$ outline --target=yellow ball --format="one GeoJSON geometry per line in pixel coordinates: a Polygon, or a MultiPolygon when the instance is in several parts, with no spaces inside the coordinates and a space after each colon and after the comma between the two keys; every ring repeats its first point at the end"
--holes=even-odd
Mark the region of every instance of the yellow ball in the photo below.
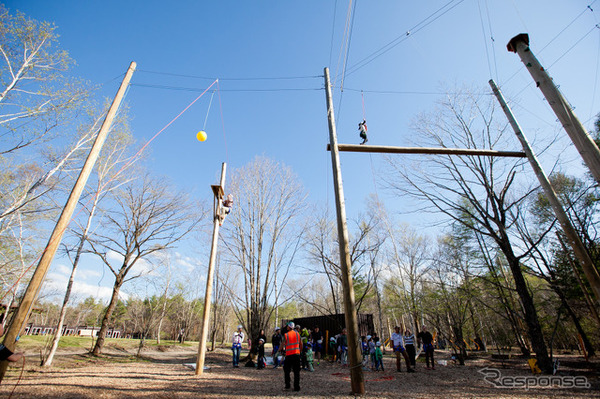
{"type": "Polygon", "coordinates": [[[205,131],[199,131],[196,136],[198,140],[202,142],[206,140],[207,139],[207,135],[205,131]]]}

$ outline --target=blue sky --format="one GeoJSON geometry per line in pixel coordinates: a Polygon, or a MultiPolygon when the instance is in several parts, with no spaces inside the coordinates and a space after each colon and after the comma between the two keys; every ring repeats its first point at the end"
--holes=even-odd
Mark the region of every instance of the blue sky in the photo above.
{"type": "MultiPolygon", "coordinates": [[[[196,196],[211,198],[209,185],[217,182],[221,162],[227,162],[230,169],[245,165],[257,155],[266,155],[292,167],[308,190],[313,203],[333,205],[330,155],[325,150],[328,138],[322,71],[327,65],[337,82],[334,92],[339,143],[359,143],[357,124],[363,117],[363,103],[360,91],[364,90],[364,111],[369,124],[369,144],[411,145],[410,122],[418,112],[431,110],[442,87],[473,86],[489,92],[487,81],[493,76],[509,100],[527,136],[542,141],[558,133],[560,126],[519,59],[505,47],[510,38],[522,32],[529,33],[534,54],[549,71],[586,126],[591,126],[593,116],[599,111],[598,72],[600,41],[600,3],[595,1],[433,0],[422,2],[357,0],[353,5],[352,34],[347,59],[343,95],[339,88],[348,0],[270,1],[65,1],[23,0],[5,2],[8,8],[57,24],[61,45],[77,63],[72,74],[101,85],[99,96],[112,97],[130,60],[139,65],[126,99],[131,111],[133,133],[140,144],[149,139],[219,77],[220,96],[216,93],[207,116],[211,92],[204,96],[150,145],[150,168],[196,196]],[[396,39],[398,44],[360,68],[360,61],[396,39]],[[203,129],[205,118],[208,141],[201,143],[194,139],[197,131],[203,129]],[[399,93],[390,94],[376,93],[385,90],[399,93]]],[[[355,218],[363,209],[369,193],[377,192],[397,218],[418,225],[434,218],[405,214],[413,205],[406,199],[394,197],[383,188],[380,171],[384,164],[380,155],[341,154],[348,215],[355,218]]],[[[580,163],[564,133],[561,140],[542,160],[548,166],[559,160],[563,169],[578,170],[580,163]]],[[[89,284],[99,286],[93,279],[91,270],[89,284]]],[[[192,252],[181,257],[195,257],[192,252]]]]}

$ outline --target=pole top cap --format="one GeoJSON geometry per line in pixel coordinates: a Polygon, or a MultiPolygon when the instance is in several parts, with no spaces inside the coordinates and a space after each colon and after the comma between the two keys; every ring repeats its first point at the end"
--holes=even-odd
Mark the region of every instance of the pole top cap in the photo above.
{"type": "Polygon", "coordinates": [[[507,51],[516,53],[517,51],[517,44],[520,42],[524,42],[528,47],[529,45],[529,37],[527,33],[521,33],[512,38],[507,45],[507,51]]]}

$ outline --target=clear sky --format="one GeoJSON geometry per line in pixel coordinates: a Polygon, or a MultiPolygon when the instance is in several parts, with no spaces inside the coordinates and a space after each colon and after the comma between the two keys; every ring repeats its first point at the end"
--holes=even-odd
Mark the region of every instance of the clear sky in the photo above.
{"type": "MultiPolygon", "coordinates": [[[[38,20],[53,21],[58,27],[61,45],[77,63],[72,74],[102,85],[99,95],[112,98],[130,61],[137,61],[138,68],[127,96],[134,134],[139,143],[147,141],[219,77],[220,92],[214,95],[209,113],[210,91],[151,144],[150,168],[198,196],[211,198],[209,185],[217,182],[221,162],[227,162],[230,169],[245,165],[257,155],[265,155],[292,167],[308,190],[312,202],[333,205],[330,155],[325,150],[328,137],[322,70],[328,66],[335,81],[334,102],[340,143],[359,143],[357,124],[363,118],[363,89],[364,93],[364,113],[369,125],[369,144],[411,145],[410,122],[418,112],[431,110],[443,87],[473,86],[489,92],[487,81],[493,77],[509,100],[526,134],[541,141],[555,135],[560,126],[516,54],[506,51],[506,43],[518,33],[529,32],[532,50],[552,76],[587,127],[599,110],[598,75],[600,40],[600,3],[595,0],[482,0],[376,1],[356,0],[350,5],[354,15],[348,19],[349,0],[259,1],[113,1],[22,0],[5,2],[10,11],[17,9],[38,20]],[[346,23],[352,28],[349,49],[343,47],[346,23]],[[201,144],[194,137],[205,126],[209,139],[201,144]],[[342,74],[344,91],[340,91],[342,74]]],[[[398,218],[418,225],[426,217],[401,214],[412,206],[406,199],[393,197],[383,188],[380,173],[384,163],[379,155],[341,154],[348,215],[355,218],[364,208],[366,197],[376,191],[398,218]]],[[[564,133],[563,139],[544,161],[548,166],[559,160],[563,169],[578,170],[580,163],[564,133]]],[[[90,271],[81,275],[92,286],[97,286],[90,271]]],[[[109,285],[112,281],[104,279],[102,285],[109,285]]]]}

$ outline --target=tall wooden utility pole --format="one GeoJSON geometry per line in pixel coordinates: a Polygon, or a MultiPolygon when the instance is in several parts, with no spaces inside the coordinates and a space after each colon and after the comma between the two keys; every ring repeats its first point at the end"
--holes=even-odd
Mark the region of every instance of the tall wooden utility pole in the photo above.
{"type": "Polygon", "coordinates": [[[324,68],[327,111],[333,172],[339,242],[341,273],[341,277],[343,288],[345,319],[348,335],[348,353],[352,392],[353,394],[365,394],[364,379],[361,362],[359,355],[358,325],[353,284],[351,270],[351,260],[349,250],[349,243],[341,172],[332,98],[329,74],[329,68],[324,68]]]}
{"type": "Polygon", "coordinates": [[[577,258],[582,266],[584,272],[592,288],[597,300],[600,300],[600,276],[589,254],[562,206],[555,192],[537,159],[536,155],[531,148],[518,123],[514,117],[503,96],[492,79],[489,83],[494,93],[501,105],[516,135],[520,141],[530,163],[561,226],[577,258]]]}
{"type": "Polygon", "coordinates": [[[551,78],[533,54],[529,46],[529,37],[525,32],[512,38],[507,45],[508,51],[517,53],[543,94],[582,157],[597,182],[600,182],[600,150],[576,116],[569,104],[554,84],[551,78]]]}
{"type": "MultiPolygon", "coordinates": [[[[75,184],[49,240],[46,248],[23,296],[6,334],[3,343],[9,350],[14,351],[17,340],[28,318],[33,305],[38,295],[47,272],[69,223],[79,199],[104,143],[114,118],[136,67],[136,63],[132,61],[111,105],[75,184]]],[[[6,371],[8,362],[3,360],[0,364],[0,381],[2,381],[6,371]]]]}
{"type": "Polygon", "coordinates": [[[220,185],[211,185],[214,195],[214,217],[213,232],[205,293],[205,302],[203,312],[203,318],[200,331],[198,354],[195,373],[197,375],[203,374],[207,342],[206,343],[209,327],[209,320],[212,297],[213,282],[215,262],[217,253],[217,248],[219,232],[219,228],[225,216],[221,214],[222,210],[222,202],[224,194],[224,190],[226,170],[226,163],[222,163],[222,167],[220,185]]]}

